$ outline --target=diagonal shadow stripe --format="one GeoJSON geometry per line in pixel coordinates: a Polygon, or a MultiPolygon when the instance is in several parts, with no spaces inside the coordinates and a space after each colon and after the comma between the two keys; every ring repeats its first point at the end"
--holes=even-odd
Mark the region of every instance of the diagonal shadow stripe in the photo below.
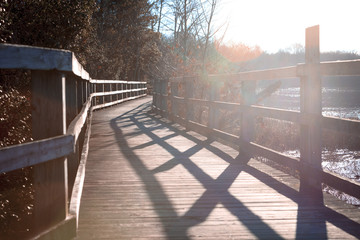
{"type": "MultiPolygon", "coordinates": [[[[206,190],[202,196],[197,200],[185,215],[181,217],[181,226],[188,228],[205,220],[218,203],[224,202],[226,207],[229,199],[231,199],[232,207],[228,210],[235,216],[257,237],[264,237],[253,227],[253,223],[250,223],[243,218],[244,215],[237,214],[233,207],[234,203],[242,209],[246,216],[251,216],[259,228],[259,226],[270,236],[277,239],[281,239],[283,238],[270,227],[259,217],[253,213],[247,208],[237,199],[228,192],[228,189],[241,172],[241,168],[235,169],[231,163],[220,176],[215,180],[208,175],[192,161],[188,158],[205,148],[208,148],[215,151],[218,156],[221,151],[217,148],[210,146],[211,140],[201,141],[193,137],[197,144],[184,152],[180,152],[177,148],[166,142],[161,138],[156,135],[140,122],[136,118],[136,114],[130,117],[130,118],[138,128],[144,132],[147,136],[151,138],[153,142],[157,143],[174,156],[174,158],[151,172],[154,173],[167,170],[179,164],[181,164],[204,186],[206,190]],[[195,220],[190,218],[195,212],[201,213],[201,217],[195,220]],[[207,204],[206,212],[202,206],[206,200],[207,204]],[[209,196],[212,196],[212,201],[209,208],[209,196]],[[187,219],[191,219],[191,221],[183,224],[187,219]],[[226,201],[223,201],[224,196],[226,196],[226,201]]],[[[228,162],[234,162],[234,159],[225,153],[228,162]]]]}
{"type": "MultiPolygon", "coordinates": [[[[164,192],[160,183],[156,182],[156,187],[161,193],[161,197],[165,200],[166,204],[172,212],[171,216],[177,219],[175,224],[169,224],[162,216],[160,211],[158,213],[166,233],[169,238],[174,237],[174,232],[181,233],[184,239],[188,238],[187,231],[190,227],[205,221],[208,216],[218,203],[222,203],[239,221],[242,221],[242,214],[248,215],[258,224],[262,225],[268,232],[266,236],[258,232],[258,228],[252,223],[243,223],[253,234],[259,238],[264,238],[281,239],[281,237],[258,216],[252,212],[240,201],[229,193],[228,189],[242,171],[247,173],[258,179],[265,184],[298,204],[298,214],[296,236],[297,239],[301,239],[311,237],[319,239],[327,239],[326,228],[326,224],[317,228],[311,225],[305,226],[307,216],[303,213],[312,209],[310,205],[305,205],[303,201],[303,196],[297,191],[273,178],[273,177],[257,169],[245,164],[239,165],[232,164],[239,160],[233,158],[219,149],[210,145],[211,141],[207,140],[203,141],[196,138],[186,132],[175,127],[173,123],[166,123],[160,118],[146,112],[149,107],[149,103],[140,106],[112,120],[111,125],[117,134],[118,142],[124,141],[121,129],[116,125],[117,121],[124,119],[129,122],[129,125],[135,125],[142,131],[151,138],[150,142],[131,148],[125,143],[119,144],[120,150],[123,146],[124,155],[131,153],[132,158],[135,154],[131,151],[157,143],[174,156],[171,160],[151,171],[147,170],[141,159],[137,157],[136,164],[131,164],[144,183],[150,182],[157,181],[154,175],[159,172],[166,171],[180,164],[186,168],[206,189],[202,195],[183,216],[178,216],[174,208],[164,192]],[[231,163],[215,181],[188,158],[204,148],[212,152],[226,161],[231,163]],[[178,135],[182,136],[197,144],[193,147],[183,152],[164,141],[178,135]],[[144,125],[152,124],[156,124],[161,128],[166,128],[174,132],[169,138],[165,137],[161,138],[154,134],[150,131],[150,127],[144,125]],[[210,207],[205,213],[201,207],[204,202],[210,207]],[[221,194],[213,188],[217,183],[221,190],[221,194]],[[141,119],[146,121],[138,121],[140,115],[141,119]],[[200,211],[202,211],[200,215],[195,214],[200,211]],[[144,116],[148,117],[151,120],[147,120],[144,116]],[[194,215],[200,216],[194,219],[194,215]],[[233,173],[233,177],[228,178],[233,173]],[[227,201],[222,201],[225,197],[227,201]],[[235,171],[231,173],[230,170],[235,171]]],[[[343,215],[323,205],[320,216],[322,222],[330,221],[330,223],[357,238],[360,238],[359,224],[343,215]]],[[[157,197],[151,195],[151,188],[147,189],[150,197],[155,204],[157,197]]],[[[244,163],[247,159],[243,159],[244,163]]]]}
{"type": "MultiPolygon", "coordinates": [[[[250,166],[246,166],[246,172],[255,177],[261,181],[268,186],[277,191],[281,194],[287,197],[298,204],[298,213],[296,235],[297,239],[309,238],[323,239],[327,239],[327,232],[325,223],[328,222],[341,229],[347,233],[359,239],[360,239],[360,224],[344,215],[326,206],[313,205],[311,199],[305,196],[283,183],[278,181],[269,175],[257,169],[250,166]],[[308,219],[309,213],[307,213],[309,207],[312,207],[312,211],[320,212],[319,216],[322,218],[312,224],[308,225],[305,224],[307,219],[308,219]],[[311,232],[312,236],[308,236],[311,232]]],[[[183,136],[189,135],[185,132],[179,133],[183,136]]],[[[172,129],[174,128],[171,124],[168,129],[172,129]]]]}

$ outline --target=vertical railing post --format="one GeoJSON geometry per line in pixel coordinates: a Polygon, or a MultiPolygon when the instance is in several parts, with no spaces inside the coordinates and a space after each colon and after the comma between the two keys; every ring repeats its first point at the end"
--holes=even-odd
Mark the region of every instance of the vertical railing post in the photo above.
{"type": "Polygon", "coordinates": [[[301,125],[300,138],[300,159],[301,163],[300,182],[300,192],[311,194],[311,197],[322,202],[322,195],[321,176],[311,169],[322,169],[321,162],[321,154],[322,150],[321,139],[321,128],[320,119],[322,112],[321,77],[319,73],[318,67],[320,60],[319,37],[319,26],[315,26],[306,29],[305,63],[305,76],[302,76],[300,80],[300,111],[303,116],[309,116],[305,119],[310,119],[306,123],[301,125]]]}
{"type": "MultiPolygon", "coordinates": [[[[119,90],[118,83],[115,83],[115,91],[118,91],[119,90]]],[[[118,101],[119,99],[119,94],[116,94],[115,96],[115,100],[118,101]]]]}
{"type": "MultiPolygon", "coordinates": [[[[105,83],[101,84],[102,89],[101,90],[102,93],[106,92],[105,91],[105,83]]],[[[102,104],[105,104],[106,103],[104,94],[101,98],[102,98],[102,104]]]]}
{"type": "Polygon", "coordinates": [[[185,103],[185,115],[186,127],[189,131],[189,125],[190,125],[189,121],[193,120],[193,117],[194,109],[189,99],[193,97],[194,79],[196,77],[185,77],[184,79],[185,89],[185,93],[184,97],[185,103]]]}
{"type": "MultiPolygon", "coordinates": [[[[125,89],[126,91],[129,90],[129,86],[128,85],[130,84],[126,83],[125,84],[125,89]]],[[[125,98],[126,100],[129,96],[129,94],[127,91],[125,94],[125,98]]]]}
{"type": "Polygon", "coordinates": [[[165,117],[166,117],[167,109],[167,81],[163,80],[161,82],[161,90],[160,94],[161,98],[161,114],[165,117]]]}
{"type": "Polygon", "coordinates": [[[77,100],[78,102],[77,95],[77,82],[76,77],[72,76],[67,76],[66,81],[66,100],[67,116],[66,114],[67,126],[68,126],[78,113],[78,107],[77,100]]]}
{"type": "Polygon", "coordinates": [[[81,81],[82,83],[81,87],[82,85],[82,104],[84,104],[86,100],[86,90],[87,92],[86,85],[86,81],[84,80],[81,81]]]}
{"type": "MultiPolygon", "coordinates": [[[[122,83],[120,85],[120,90],[123,90],[121,91],[125,90],[124,85],[126,84],[122,83]]],[[[124,97],[124,93],[121,93],[120,96],[120,97],[123,101],[124,97]]]]}
{"type": "Polygon", "coordinates": [[[218,86],[218,81],[216,80],[211,80],[210,85],[209,107],[208,122],[209,133],[211,133],[211,129],[215,129],[218,128],[217,123],[218,114],[217,113],[218,111],[216,106],[214,103],[218,98],[219,91],[218,86]]]}
{"type": "MultiPolygon", "coordinates": [[[[92,87],[92,93],[96,93],[97,92],[96,83],[91,83],[92,87]]],[[[98,103],[96,101],[97,97],[93,97],[92,102],[92,106],[94,106],[98,103]]]]}
{"type": "MultiPolygon", "coordinates": [[[[109,92],[113,91],[113,84],[109,84],[109,92]]],[[[112,102],[113,100],[113,95],[109,95],[109,102],[112,102]]]]}
{"type": "MultiPolygon", "coordinates": [[[[77,93],[78,95],[77,86],[77,77],[70,74],[68,75],[66,79],[66,107],[67,113],[66,117],[67,123],[67,128],[71,122],[76,116],[79,112],[78,109],[78,105],[77,100],[78,102],[77,93]]],[[[70,154],[67,158],[68,174],[68,188],[69,192],[68,193],[70,198],[71,194],[73,185],[76,175],[79,162],[78,149],[79,144],[76,144],[75,149],[75,153],[70,154]]]]}
{"type": "Polygon", "coordinates": [[[80,112],[82,108],[82,93],[83,95],[82,88],[82,81],[79,77],[77,80],[77,108],[78,112],[80,112]]]}
{"type": "MultiPolygon", "coordinates": [[[[65,134],[66,132],[66,98],[65,75],[57,71],[32,71],[32,135],[34,140],[42,139],[65,134]]],[[[60,158],[45,163],[39,164],[34,166],[34,180],[33,182],[35,191],[34,206],[34,214],[35,232],[38,233],[48,229],[55,224],[65,219],[67,215],[67,202],[68,198],[67,179],[67,162],[66,158],[60,158]]]]}
{"type": "Polygon", "coordinates": [[[170,100],[171,104],[170,113],[170,120],[174,121],[174,122],[176,121],[177,111],[177,106],[176,101],[174,97],[177,96],[178,88],[178,83],[170,79],[170,100]]]}
{"type": "Polygon", "coordinates": [[[157,88],[158,80],[154,80],[153,83],[153,109],[156,113],[157,106],[158,96],[157,88]]]}
{"type": "MultiPolygon", "coordinates": [[[[247,147],[243,145],[247,143],[248,143],[253,141],[254,137],[254,132],[255,128],[254,123],[255,121],[254,116],[251,112],[247,111],[243,111],[241,114],[240,143],[240,149],[239,149],[242,154],[248,155],[247,147]]],[[[245,106],[249,106],[255,103],[256,97],[256,81],[243,81],[242,83],[241,94],[242,98],[241,105],[245,106]]],[[[251,156],[246,156],[249,157],[251,156]]]]}
{"type": "Polygon", "coordinates": [[[89,91],[88,86],[88,82],[89,81],[85,80],[84,83],[85,86],[84,87],[85,92],[84,96],[84,100],[83,103],[85,103],[87,101],[88,97],[88,93],[89,91]]]}
{"type": "MultiPolygon", "coordinates": [[[[103,92],[103,84],[98,83],[97,82],[96,87],[97,90],[95,91],[100,93],[103,92]]],[[[98,98],[97,96],[97,100],[100,105],[104,103],[103,101],[103,99],[104,101],[103,96],[99,96],[98,98]]]]}

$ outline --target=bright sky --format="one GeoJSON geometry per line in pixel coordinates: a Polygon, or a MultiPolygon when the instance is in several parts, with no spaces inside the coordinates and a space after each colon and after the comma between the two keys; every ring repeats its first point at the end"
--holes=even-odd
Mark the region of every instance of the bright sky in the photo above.
{"type": "Polygon", "coordinates": [[[225,41],[241,42],[251,46],[258,45],[265,51],[270,53],[276,52],[280,49],[284,49],[296,43],[305,44],[305,28],[316,25],[320,25],[320,49],[322,52],[329,51],[355,51],[360,53],[360,0],[220,0],[219,11],[217,15],[217,20],[219,23],[227,20],[229,25],[225,37],[225,41]]]}

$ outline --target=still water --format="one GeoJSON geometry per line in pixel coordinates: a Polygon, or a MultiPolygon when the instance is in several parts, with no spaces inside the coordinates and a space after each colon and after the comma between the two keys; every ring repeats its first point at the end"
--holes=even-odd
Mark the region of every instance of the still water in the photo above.
{"type": "MultiPolygon", "coordinates": [[[[341,88],[322,88],[322,112],[323,116],[335,117],[340,118],[356,120],[360,120],[360,90],[347,87],[341,88]]],[[[350,150],[346,148],[331,150],[323,148],[322,155],[322,166],[323,168],[359,182],[360,182],[360,142],[358,150],[350,150]]],[[[298,87],[280,88],[266,99],[259,103],[260,105],[285,109],[300,111],[300,88],[298,87]]],[[[330,188],[325,189],[325,190],[344,199],[348,202],[356,205],[360,205],[360,201],[345,194],[341,194],[330,188]]],[[[300,157],[300,153],[298,149],[284,152],[287,155],[295,157],[300,157]]]]}

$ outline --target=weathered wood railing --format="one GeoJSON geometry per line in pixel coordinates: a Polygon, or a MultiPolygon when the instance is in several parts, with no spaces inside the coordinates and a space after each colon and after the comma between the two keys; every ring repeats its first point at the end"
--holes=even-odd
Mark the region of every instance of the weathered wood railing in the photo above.
{"type": "Polygon", "coordinates": [[[216,75],[208,76],[208,80],[211,85],[209,99],[193,99],[194,77],[180,77],[171,79],[167,81],[156,81],[154,87],[153,108],[159,113],[189,128],[202,133],[211,137],[216,137],[239,146],[241,153],[247,153],[251,156],[260,155],[286,167],[299,171],[300,175],[300,191],[317,199],[322,199],[321,182],[327,185],[360,199],[360,184],[349,179],[322,169],[321,162],[321,154],[322,150],[321,137],[322,128],[338,131],[353,135],[360,136],[360,121],[335,118],[322,116],[322,95],[321,76],[336,76],[347,75],[360,76],[360,60],[329,62],[320,62],[319,39],[319,25],[306,29],[306,45],[305,64],[300,64],[292,67],[246,72],[228,75],[216,75]],[[254,128],[255,116],[265,117],[293,122],[300,125],[300,159],[288,156],[276,151],[254,143],[254,128]],[[300,112],[259,106],[255,106],[255,82],[261,80],[269,80],[290,79],[293,78],[300,78],[300,112]],[[220,131],[217,122],[217,114],[220,108],[237,112],[241,117],[240,136],[220,131]],[[241,103],[218,102],[219,90],[218,83],[227,81],[238,82],[242,83],[241,95],[242,99],[241,103]],[[194,121],[192,112],[195,106],[205,106],[209,109],[207,126],[194,121]],[[184,113],[179,115],[179,107],[182,103],[184,113]],[[179,96],[179,85],[185,96],[179,96]]]}
{"type": "Polygon", "coordinates": [[[141,97],[146,95],[146,82],[136,82],[108,80],[93,80],[79,63],[72,52],[63,50],[50,49],[17,45],[0,44],[0,69],[26,69],[31,70],[32,91],[32,128],[33,142],[7,147],[0,149],[0,172],[7,172],[25,167],[34,166],[34,188],[35,192],[34,215],[35,226],[32,230],[34,238],[44,238],[69,239],[75,237],[86,160],[90,133],[91,111],[141,97]]]}

